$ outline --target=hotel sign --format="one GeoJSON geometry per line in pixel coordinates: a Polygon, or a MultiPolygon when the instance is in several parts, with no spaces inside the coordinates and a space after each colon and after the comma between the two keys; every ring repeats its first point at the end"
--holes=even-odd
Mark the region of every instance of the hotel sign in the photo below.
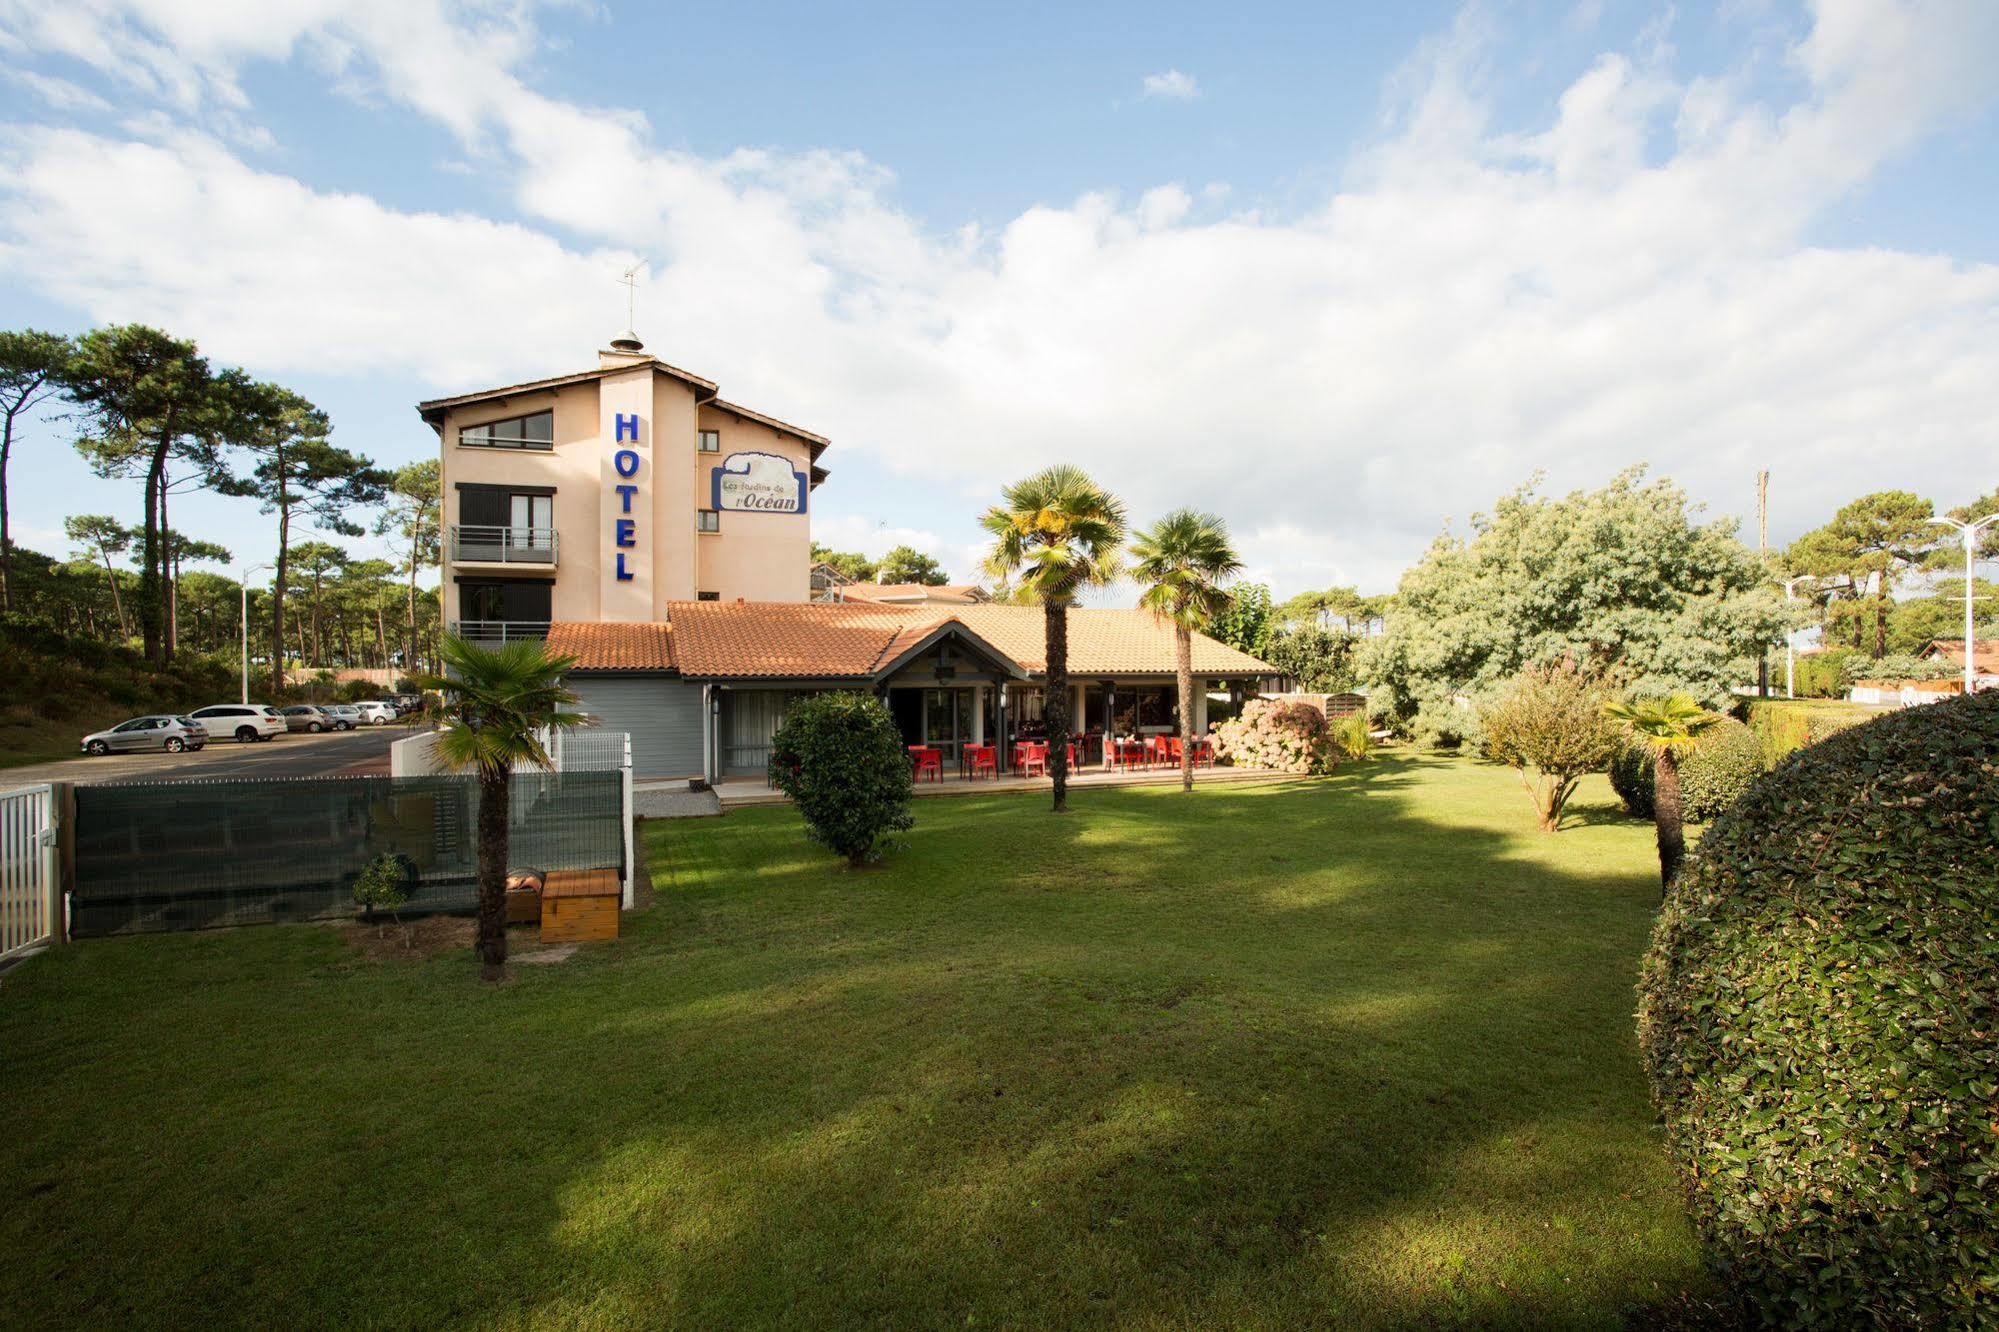
{"type": "Polygon", "coordinates": [[[806,512],[809,479],[805,473],[794,470],[791,460],[780,455],[761,452],[744,452],[728,455],[712,473],[712,507],[717,510],[779,514],[801,514],[806,512]]]}

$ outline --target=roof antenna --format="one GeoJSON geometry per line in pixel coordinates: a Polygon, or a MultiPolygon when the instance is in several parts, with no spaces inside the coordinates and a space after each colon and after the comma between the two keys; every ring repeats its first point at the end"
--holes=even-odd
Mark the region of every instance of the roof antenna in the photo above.
{"type": "Polygon", "coordinates": [[[635,334],[635,293],[639,273],[646,267],[649,261],[642,257],[624,271],[619,281],[627,287],[627,331],[619,337],[612,340],[611,347],[615,351],[636,353],[643,350],[643,344],[635,334]]]}

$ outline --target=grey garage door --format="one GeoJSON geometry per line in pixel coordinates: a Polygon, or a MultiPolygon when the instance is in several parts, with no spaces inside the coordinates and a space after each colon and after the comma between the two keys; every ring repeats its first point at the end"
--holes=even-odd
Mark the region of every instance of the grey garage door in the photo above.
{"type": "Polygon", "coordinates": [[[698,777],[703,775],[702,692],[700,685],[676,680],[639,677],[596,678],[572,675],[564,682],[578,698],[580,708],[594,717],[603,728],[630,733],[634,777],[698,777]]]}

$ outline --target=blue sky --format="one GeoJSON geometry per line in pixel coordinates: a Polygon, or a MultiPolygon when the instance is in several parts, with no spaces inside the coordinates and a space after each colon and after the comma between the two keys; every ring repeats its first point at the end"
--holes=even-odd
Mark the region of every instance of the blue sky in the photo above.
{"type": "MultiPolygon", "coordinates": [[[[1435,534],[1538,472],[1563,489],[1648,461],[1722,514],[1746,510],[1758,466],[1773,470],[1773,535],[1794,536],[1854,493],[1902,485],[1952,505],[1999,482],[1999,247],[1991,227],[1999,169],[1993,82],[1999,8],[1976,0],[1731,0],[1718,6],[1599,3],[1073,7],[491,5],[425,0],[277,5],[98,0],[61,9],[0,0],[0,292],[8,322],[66,329],[139,318],[197,338],[214,358],[290,384],[331,410],[340,443],[390,463],[433,451],[416,399],[580,366],[623,319],[617,269],[636,254],[652,260],[637,323],[654,352],[721,381],[727,395],[835,437],[814,534],[839,546],[915,542],[969,575],[976,512],[1002,481],[1057,457],[1082,462],[1127,496],[1138,518],[1198,503],[1229,518],[1256,574],[1286,592],[1342,581],[1384,590],[1435,534]]],[[[22,541],[52,549],[66,512],[137,513],[133,486],[90,479],[53,422],[16,452],[13,510],[22,541]]],[[[179,512],[246,560],[265,557],[268,525],[251,502],[204,499],[179,512]]]]}

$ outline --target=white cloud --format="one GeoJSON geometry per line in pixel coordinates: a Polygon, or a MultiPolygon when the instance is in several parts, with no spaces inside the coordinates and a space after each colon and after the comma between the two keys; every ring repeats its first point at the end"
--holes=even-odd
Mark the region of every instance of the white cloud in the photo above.
{"type": "Polygon", "coordinates": [[[834,436],[836,453],[865,451],[929,484],[947,529],[876,527],[866,497],[821,491],[818,540],[875,555],[905,541],[968,573],[975,512],[1000,483],[1055,459],[1081,462],[1126,497],[1138,519],[1193,501],[1232,520],[1251,566],[1285,591],[1340,581],[1384,587],[1438,530],[1545,468],[1555,487],[1598,482],[1625,463],[1647,459],[1726,511],[1745,509],[1756,469],[1773,469],[1773,530],[1792,533],[1852,494],[1893,483],[1955,502],[1999,480],[1999,268],[1883,249],[1810,248],[1804,229],[1896,153],[1993,95],[1983,72],[1999,54],[1999,7],[1968,0],[1886,6],[1821,0],[1812,32],[1788,54],[1803,89],[1779,105],[1752,97],[1732,72],[1679,81],[1663,66],[1657,34],[1578,73],[1546,124],[1516,135],[1489,129],[1480,13],[1471,13],[1400,73],[1389,130],[1317,207],[1288,219],[1219,212],[1227,196],[1164,183],[1133,200],[1098,194],[1028,210],[996,229],[933,234],[894,206],[889,172],[855,154],[738,152],[714,159],[659,148],[642,116],[547,98],[518,73],[534,38],[515,9],[472,17],[417,1],[312,12],[134,10],[114,19],[100,0],[59,36],[17,26],[17,41],[73,53],[108,23],[101,47],[135,54],[134,86],[183,119],[243,113],[239,74],[246,61],[308,58],[448,129],[488,176],[510,176],[528,225],[396,209],[247,164],[209,127],[135,136],[17,127],[0,134],[0,274],[98,319],[150,318],[266,374],[407,372],[449,391],[578,365],[624,319],[616,274],[634,251],[658,256],[637,322],[662,356],[722,380],[731,395],[834,436]],[[616,200],[582,183],[619,180],[616,200]]]}
{"type": "Polygon", "coordinates": [[[1142,96],[1148,98],[1181,101],[1189,101],[1200,97],[1200,90],[1194,77],[1175,68],[1143,76],[1142,82],[1142,96]]]}

